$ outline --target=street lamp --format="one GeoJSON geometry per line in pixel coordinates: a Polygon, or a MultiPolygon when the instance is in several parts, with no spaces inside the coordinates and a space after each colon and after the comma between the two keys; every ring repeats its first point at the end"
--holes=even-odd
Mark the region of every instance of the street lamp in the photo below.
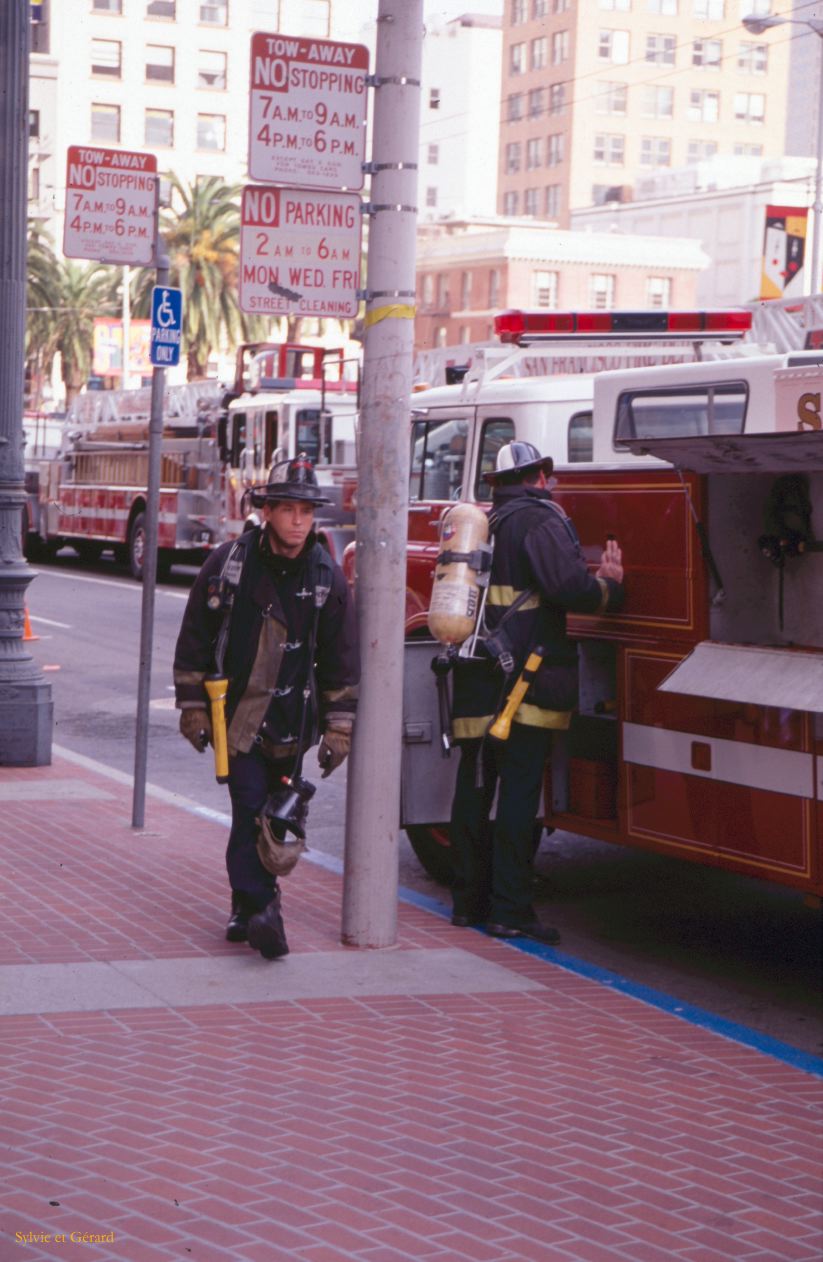
{"type": "MultiPolygon", "coordinates": [[[[818,86],[818,114],[816,140],[816,165],[813,209],[814,213],[811,266],[810,270],[811,292],[815,296],[820,290],[821,219],[823,218],[823,47],[821,47],[820,76],[818,86]]],[[[751,16],[743,17],[742,24],[748,33],[755,35],[763,35],[767,30],[785,24],[799,25],[807,28],[823,39],[823,20],[814,18],[802,19],[774,16],[751,16]]]]}

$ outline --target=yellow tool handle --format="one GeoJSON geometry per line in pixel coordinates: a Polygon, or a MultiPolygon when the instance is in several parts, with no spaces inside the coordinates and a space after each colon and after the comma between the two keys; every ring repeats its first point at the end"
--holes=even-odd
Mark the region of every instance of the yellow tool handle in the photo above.
{"type": "Polygon", "coordinates": [[[227,783],[229,776],[225,706],[228,682],[225,678],[205,679],[205,686],[209,697],[210,705],[216,778],[218,783],[227,783]]]}
{"type": "Polygon", "coordinates": [[[541,646],[530,654],[520,675],[514,685],[502,710],[489,729],[489,735],[498,740],[503,741],[507,740],[510,734],[512,720],[519,706],[532,682],[543,659],[543,650],[541,646]]]}

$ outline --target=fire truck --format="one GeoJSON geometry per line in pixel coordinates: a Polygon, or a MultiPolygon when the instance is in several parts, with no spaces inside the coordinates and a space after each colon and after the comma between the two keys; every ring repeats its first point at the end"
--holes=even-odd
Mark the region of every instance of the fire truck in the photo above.
{"type": "MultiPolygon", "coordinates": [[[[332,503],[318,518],[318,535],[338,554],[354,533],[354,442],[357,383],[347,379],[342,353],[293,344],[256,344],[239,347],[233,388],[226,392],[214,381],[167,388],[164,405],[158,534],[158,573],[163,574],[174,561],[199,564],[211,548],[258,523],[258,517],[250,502],[249,487],[265,480],[272,462],[305,451],[318,463],[318,477],[332,503]]],[[[58,450],[46,459],[27,459],[27,520],[24,526],[26,553],[35,559],[70,543],[83,558],[94,559],[110,547],[138,580],[142,575],[146,535],[146,495],[149,449],[150,389],[134,391],[90,392],[80,396],[66,421],[58,450]]]]}
{"type": "Polygon", "coordinates": [[[501,445],[516,437],[531,442],[556,462],[554,496],[575,522],[586,561],[594,571],[608,535],[620,541],[626,569],[626,600],[619,615],[569,616],[569,634],[577,641],[580,672],[579,704],[568,732],[555,733],[545,777],[541,824],[582,835],[657,852],[794,886],[816,900],[823,891],[823,546],[813,537],[813,506],[823,506],[823,356],[818,352],[775,353],[740,341],[752,313],[652,313],[663,363],[619,368],[605,366],[610,342],[648,337],[652,329],[645,313],[507,313],[497,319],[498,332],[510,342],[476,359],[462,383],[417,392],[411,406],[411,470],[401,821],[422,864],[440,880],[448,875],[448,824],[457,758],[445,756],[432,663],[437,647],[425,628],[442,516],[455,499],[490,505],[489,472],[501,445]],[[540,355],[604,369],[560,376],[515,375],[540,355]],[[688,362],[675,362],[678,347],[691,343],[688,362]]]}

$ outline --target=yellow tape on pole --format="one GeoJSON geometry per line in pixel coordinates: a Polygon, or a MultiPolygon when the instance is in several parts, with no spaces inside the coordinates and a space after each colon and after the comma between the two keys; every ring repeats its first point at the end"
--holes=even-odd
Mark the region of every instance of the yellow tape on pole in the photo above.
{"type": "Polygon", "coordinates": [[[414,319],[416,312],[416,306],[398,304],[394,304],[378,308],[366,313],[364,324],[366,328],[388,318],[397,318],[414,319]]]}

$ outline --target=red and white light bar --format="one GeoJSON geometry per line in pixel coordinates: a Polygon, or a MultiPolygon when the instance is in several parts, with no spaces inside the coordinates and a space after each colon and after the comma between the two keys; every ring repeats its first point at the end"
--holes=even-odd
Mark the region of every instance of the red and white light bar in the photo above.
{"type": "Polygon", "coordinates": [[[657,340],[738,340],[752,327],[752,311],[740,309],[697,311],[619,311],[572,312],[507,310],[494,317],[494,328],[501,342],[522,345],[551,340],[593,340],[616,339],[657,340]]]}

